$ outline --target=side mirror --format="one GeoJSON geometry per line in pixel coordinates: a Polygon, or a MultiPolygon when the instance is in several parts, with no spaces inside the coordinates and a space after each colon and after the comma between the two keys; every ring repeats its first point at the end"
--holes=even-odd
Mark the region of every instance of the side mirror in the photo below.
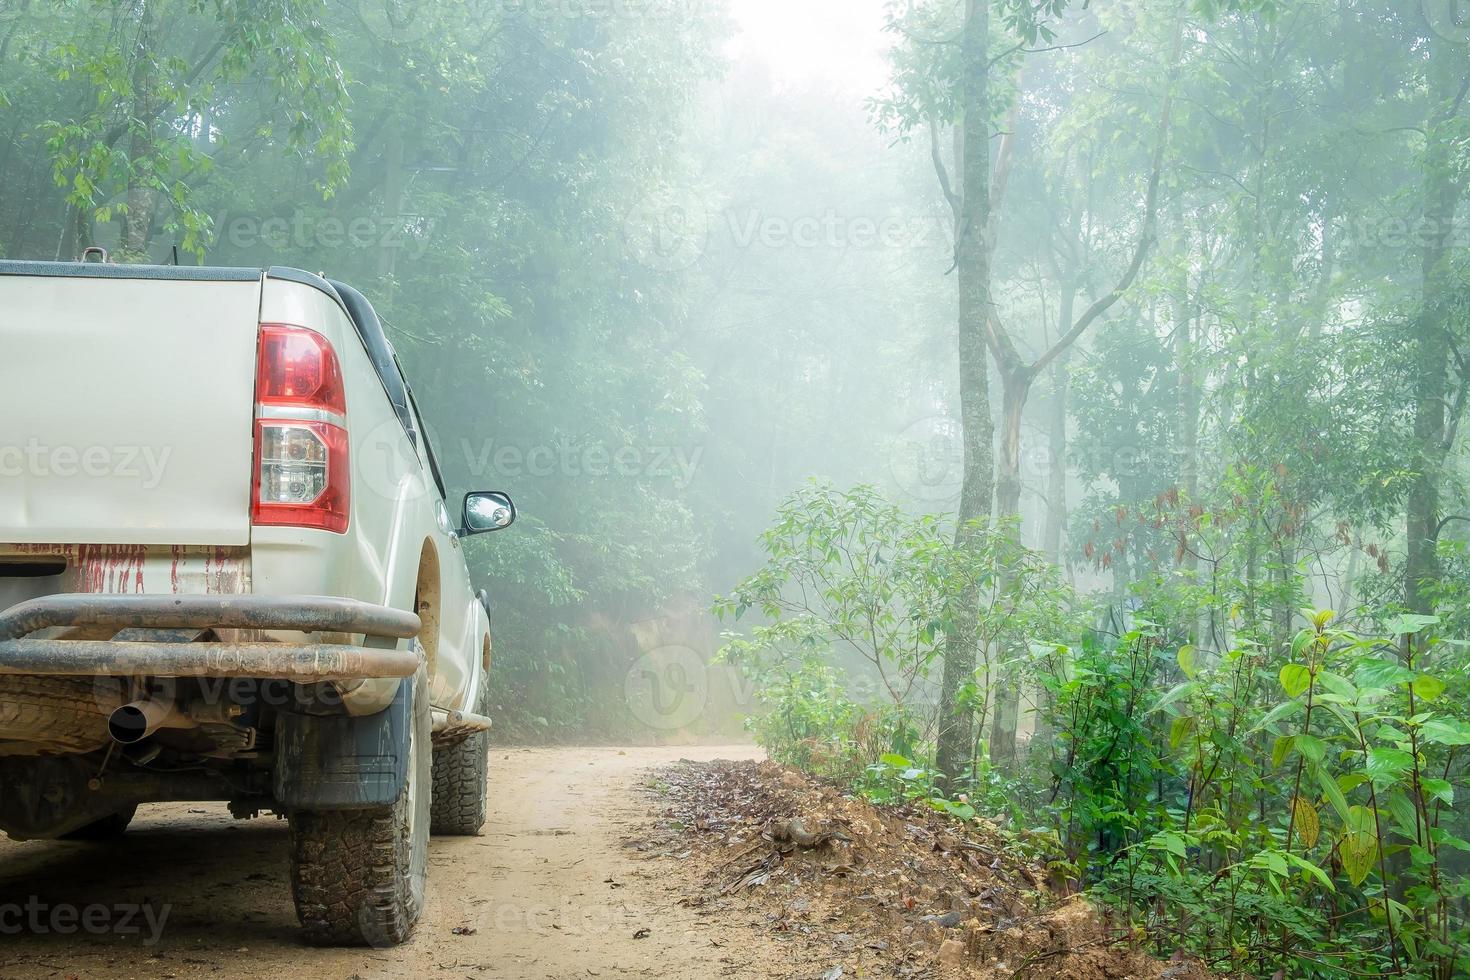
{"type": "Polygon", "coordinates": [[[460,537],[500,530],[511,525],[516,517],[516,508],[508,494],[496,491],[482,491],[465,494],[460,537]]]}

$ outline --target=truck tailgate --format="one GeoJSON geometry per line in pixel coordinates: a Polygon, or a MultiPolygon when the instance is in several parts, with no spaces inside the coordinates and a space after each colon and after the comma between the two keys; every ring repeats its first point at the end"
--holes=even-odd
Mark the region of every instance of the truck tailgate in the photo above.
{"type": "Polygon", "coordinates": [[[243,545],[249,542],[253,407],[260,282],[0,275],[0,543],[243,545]]]}

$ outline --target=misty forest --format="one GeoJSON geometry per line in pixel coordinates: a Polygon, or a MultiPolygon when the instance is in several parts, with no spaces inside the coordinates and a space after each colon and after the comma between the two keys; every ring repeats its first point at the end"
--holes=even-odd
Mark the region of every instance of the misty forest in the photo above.
{"type": "Polygon", "coordinates": [[[1464,977],[1470,969],[1470,472],[1459,428],[1470,393],[1470,8],[1452,0],[234,0],[0,0],[0,257],[69,261],[98,246],[115,262],[299,267],[349,281],[373,299],[423,408],[449,485],[510,490],[523,516],[514,531],[464,545],[493,602],[497,743],[692,742],[749,732],[770,757],[880,806],[905,804],[992,826],[1064,891],[1084,891],[1156,957],[1184,950],[1223,976],[1464,977]]]}

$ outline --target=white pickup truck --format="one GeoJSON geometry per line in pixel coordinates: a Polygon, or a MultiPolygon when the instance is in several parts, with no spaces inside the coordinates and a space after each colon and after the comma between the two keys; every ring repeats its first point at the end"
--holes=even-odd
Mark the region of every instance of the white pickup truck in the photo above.
{"type": "Polygon", "coordinates": [[[476,834],[485,820],[490,641],[488,600],[473,590],[460,543],[465,536],[508,527],[516,510],[504,492],[469,492],[451,517],[446,490],[414,398],[370,303],[351,287],[297,270],[0,262],[0,829],[19,839],[94,839],[122,834],[140,802],[219,801],[242,819],[273,811],[289,819],[293,895],[306,938],[320,944],[398,944],[410,935],[422,904],[429,833],[476,834]]]}

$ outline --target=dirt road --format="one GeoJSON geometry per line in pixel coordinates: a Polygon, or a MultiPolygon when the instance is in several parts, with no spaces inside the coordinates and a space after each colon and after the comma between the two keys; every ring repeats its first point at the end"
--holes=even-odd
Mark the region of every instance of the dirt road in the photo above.
{"type": "Polygon", "coordinates": [[[299,944],[288,890],[285,824],[269,818],[235,823],[221,806],[169,805],[143,808],[123,844],[0,841],[0,978],[245,977],[397,978],[401,977],[572,978],[787,977],[790,951],[747,930],[722,936],[720,926],[677,905],[667,882],[669,860],[650,862],[623,843],[647,819],[651,804],[638,788],[643,770],[679,759],[751,758],[754,748],[497,749],[492,756],[491,815],[484,837],[433,841],[426,909],[413,942],[390,950],[316,950],[299,944]]]}

